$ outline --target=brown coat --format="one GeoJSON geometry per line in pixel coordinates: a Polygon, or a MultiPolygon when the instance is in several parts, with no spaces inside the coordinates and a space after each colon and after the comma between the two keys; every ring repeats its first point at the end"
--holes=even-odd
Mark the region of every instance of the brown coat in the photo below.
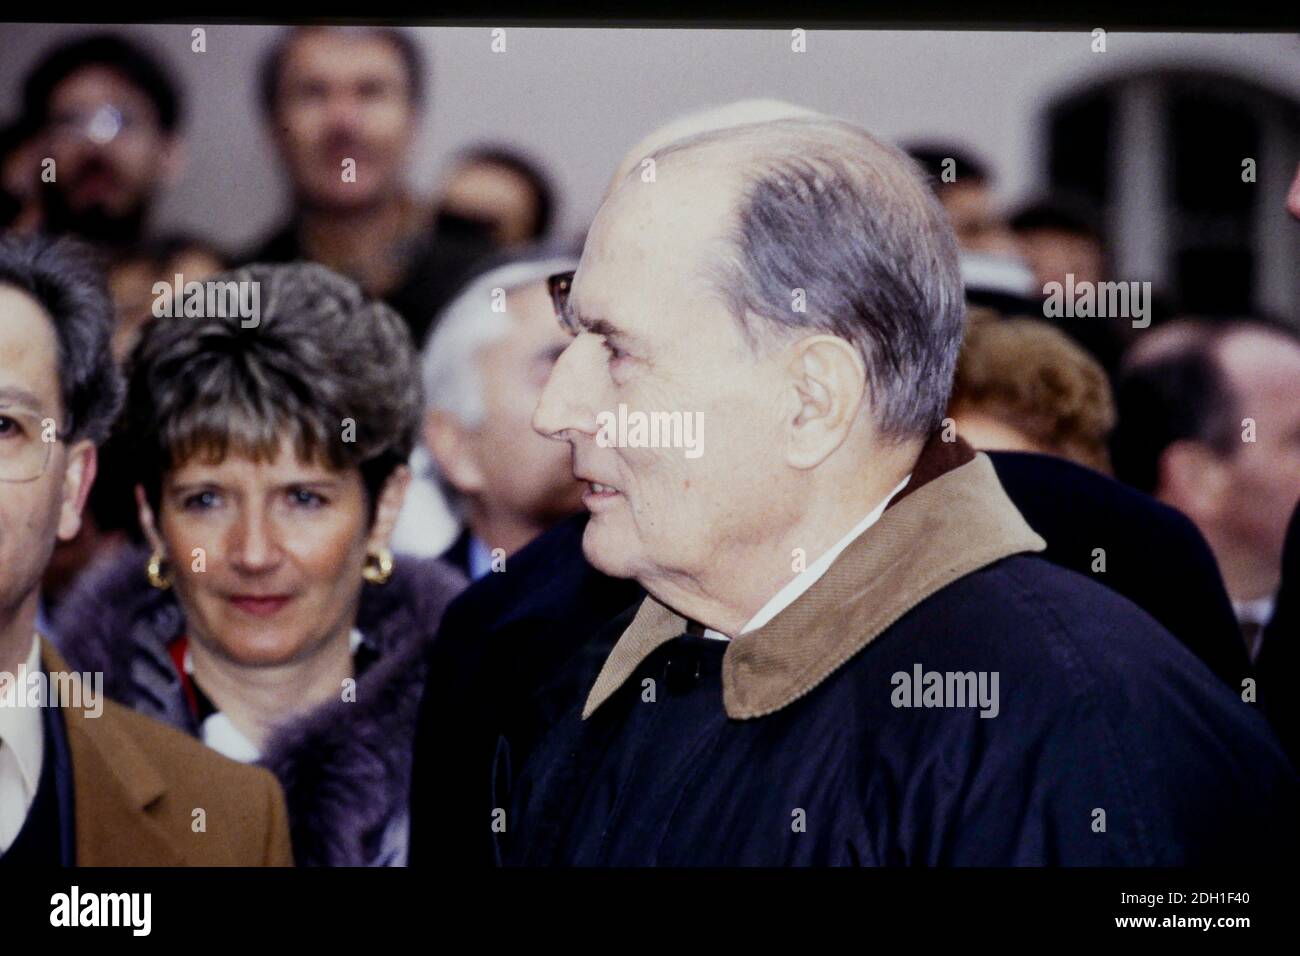
{"type": "MultiPolygon", "coordinates": [[[[231,761],[182,733],[105,699],[101,715],[93,717],[77,707],[63,707],[73,775],[76,864],[80,866],[293,866],[287,819],[281,788],[270,772],[231,761]],[[196,832],[200,818],[205,825],[196,832]]],[[[70,668],[48,641],[42,641],[42,664],[47,673],[67,672],[70,668]]]]}

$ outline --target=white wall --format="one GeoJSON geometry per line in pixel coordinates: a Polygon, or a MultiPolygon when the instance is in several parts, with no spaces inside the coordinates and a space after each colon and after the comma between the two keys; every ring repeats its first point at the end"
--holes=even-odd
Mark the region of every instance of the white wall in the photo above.
{"type": "MultiPolygon", "coordinates": [[[[654,126],[682,112],[736,98],[761,96],[786,99],[859,121],[878,134],[901,139],[940,137],[965,142],[993,162],[1004,200],[1015,200],[1038,186],[1041,147],[1038,117],[1048,98],[1079,83],[1168,63],[1220,69],[1300,99],[1300,39],[1293,35],[1110,34],[1106,54],[1092,53],[1087,32],[906,32],[810,31],[805,54],[792,53],[788,31],[507,28],[507,52],[491,53],[489,28],[414,28],[432,60],[432,108],[422,128],[412,178],[421,190],[432,190],[444,161],[457,149],[482,139],[513,142],[549,165],[563,200],[559,224],[565,236],[582,232],[621,153],[654,126]]],[[[162,223],[208,235],[237,248],[271,226],[281,213],[283,197],[260,127],[254,100],[257,63],[276,27],[208,25],[206,54],[192,54],[187,24],[120,28],[150,41],[172,63],[186,85],[191,133],[189,170],[161,208],[162,223]]],[[[87,28],[67,25],[0,24],[0,116],[17,110],[20,79],[50,43],[87,28]]]]}

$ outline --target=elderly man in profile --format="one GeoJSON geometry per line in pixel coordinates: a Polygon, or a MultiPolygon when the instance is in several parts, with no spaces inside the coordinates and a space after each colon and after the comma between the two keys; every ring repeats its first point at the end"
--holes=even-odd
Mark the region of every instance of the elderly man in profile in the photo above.
{"type": "Polygon", "coordinates": [[[498,859],[508,864],[648,865],[1003,864],[1155,865],[1254,859],[1294,852],[1296,779],[1262,719],[1154,621],[1120,595],[1034,555],[1044,546],[1004,494],[989,460],[941,429],[963,327],[963,299],[954,238],[943,212],[906,157],[847,122],[809,117],[731,126],[661,145],[611,189],[594,222],[575,277],[556,283],[562,319],[574,337],[555,365],[533,420],[537,430],[572,444],[574,475],[588,484],[583,552],[601,572],[637,580],[650,596],[595,638],[520,710],[520,724],[544,729],[514,762],[507,728],[496,760],[501,802],[491,817],[498,859]],[[622,404],[631,415],[678,412],[703,418],[704,453],[695,457],[630,432],[611,442],[599,423],[622,404]]]}

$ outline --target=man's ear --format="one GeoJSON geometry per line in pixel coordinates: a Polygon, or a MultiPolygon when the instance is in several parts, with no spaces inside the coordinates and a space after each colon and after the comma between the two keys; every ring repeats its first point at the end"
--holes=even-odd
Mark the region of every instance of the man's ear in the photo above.
{"type": "Polygon", "coordinates": [[[368,538],[368,549],[375,550],[387,547],[390,541],[404,501],[411,477],[410,468],[402,464],[387,478],[381,490],[375,510],[375,517],[368,538]]]}
{"type": "Polygon", "coordinates": [[[786,371],[792,398],[793,413],[789,421],[786,460],[791,466],[804,469],[816,467],[843,443],[857,420],[866,397],[865,366],[856,348],[845,339],[829,335],[814,335],[796,342],[786,371]]]}
{"type": "Polygon", "coordinates": [[[1180,440],[1169,445],[1159,457],[1157,496],[1194,519],[1213,519],[1220,512],[1226,497],[1230,500],[1232,491],[1227,465],[1221,456],[1203,442],[1192,440],[1180,440]]]}
{"type": "Polygon", "coordinates": [[[425,442],[443,478],[462,494],[469,496],[481,493],[486,483],[486,478],[479,465],[470,441],[470,431],[453,415],[439,409],[431,409],[425,416],[423,430],[425,442]]]}
{"type": "Polygon", "coordinates": [[[157,526],[157,519],[145,493],[143,486],[137,484],[134,489],[140,526],[151,548],[156,554],[166,556],[165,544],[157,526]]]}
{"type": "Polygon", "coordinates": [[[58,540],[69,541],[76,537],[81,527],[83,510],[97,471],[97,452],[93,443],[84,439],[69,446],[64,470],[61,508],[57,532],[58,540]]]}

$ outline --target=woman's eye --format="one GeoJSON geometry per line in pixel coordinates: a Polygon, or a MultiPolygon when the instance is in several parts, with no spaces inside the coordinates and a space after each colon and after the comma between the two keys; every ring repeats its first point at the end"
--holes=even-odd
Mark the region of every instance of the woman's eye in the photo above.
{"type": "Polygon", "coordinates": [[[289,501],[296,506],[313,508],[322,506],[326,503],[325,499],[320,495],[307,489],[294,489],[289,492],[289,501]]]}
{"type": "Polygon", "coordinates": [[[611,363],[620,359],[626,357],[626,353],[613,344],[608,339],[604,339],[602,344],[607,352],[611,363]]]}
{"type": "Polygon", "coordinates": [[[10,437],[21,433],[21,426],[13,419],[4,416],[0,416],[0,437],[10,437]]]}

